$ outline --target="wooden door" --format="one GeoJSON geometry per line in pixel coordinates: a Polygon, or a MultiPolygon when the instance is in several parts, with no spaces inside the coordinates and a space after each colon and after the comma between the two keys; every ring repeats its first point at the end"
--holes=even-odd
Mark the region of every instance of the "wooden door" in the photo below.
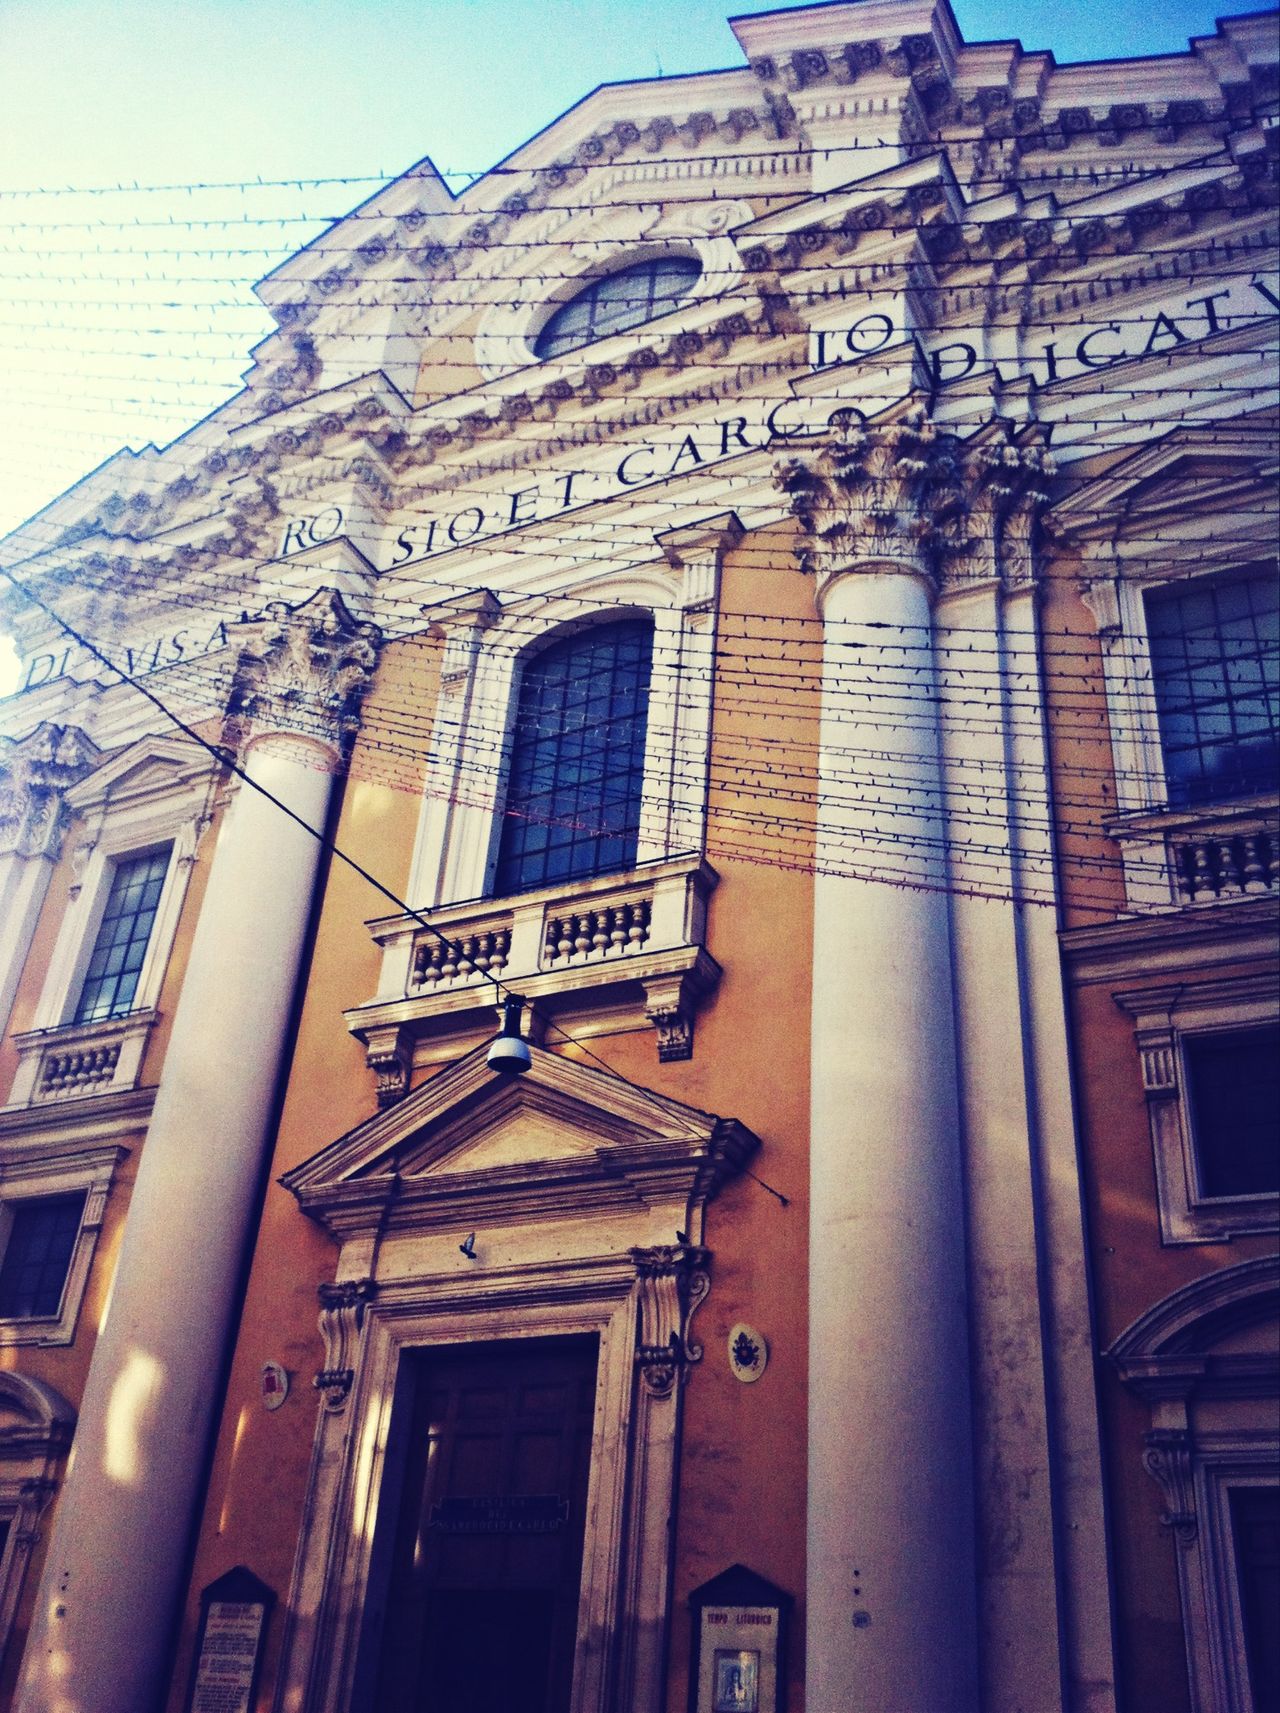
{"type": "Polygon", "coordinates": [[[375,1704],[380,1713],[567,1713],[572,1685],[598,1345],[594,1337],[526,1340],[412,1352],[404,1358],[399,1406],[407,1422],[404,1467],[390,1557],[375,1704]]]}

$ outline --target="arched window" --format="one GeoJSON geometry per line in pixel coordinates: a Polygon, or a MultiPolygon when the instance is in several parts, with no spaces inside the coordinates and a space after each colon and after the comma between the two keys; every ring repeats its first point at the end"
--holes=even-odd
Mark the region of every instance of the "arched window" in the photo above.
{"type": "Polygon", "coordinates": [[[610,335],[620,333],[670,311],[686,297],[702,271],[699,263],[690,257],[664,256],[641,262],[596,280],[553,313],[538,335],[533,348],[538,359],[557,357],[610,335]]]}
{"type": "Polygon", "coordinates": [[[634,863],[638,843],[652,649],[652,623],[646,619],[634,619],[588,628],[551,645],[527,661],[521,681],[494,890],[501,895],[574,878],[619,870],[634,863]]]}

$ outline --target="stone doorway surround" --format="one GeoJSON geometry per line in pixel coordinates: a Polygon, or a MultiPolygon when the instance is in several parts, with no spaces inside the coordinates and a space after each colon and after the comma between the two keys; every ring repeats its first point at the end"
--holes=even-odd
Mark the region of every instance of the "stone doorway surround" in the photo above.
{"type": "Polygon", "coordinates": [[[669,1593],[682,1397],[688,1370],[703,1354],[692,1336],[691,1318],[710,1288],[710,1253],[702,1246],[704,1206],[759,1146],[757,1138],[736,1121],[721,1119],[535,1046],[531,1071],[514,1079],[493,1074],[478,1048],[281,1179],[341,1247],[335,1282],[320,1286],[324,1365],[315,1380],[321,1399],[275,1702],[276,1713],[369,1713],[365,1607],[380,1506],[395,1499],[395,1391],[402,1353],[423,1347],[581,1333],[597,1334],[600,1346],[571,1713],[660,1713],[664,1700],[669,1593]]]}

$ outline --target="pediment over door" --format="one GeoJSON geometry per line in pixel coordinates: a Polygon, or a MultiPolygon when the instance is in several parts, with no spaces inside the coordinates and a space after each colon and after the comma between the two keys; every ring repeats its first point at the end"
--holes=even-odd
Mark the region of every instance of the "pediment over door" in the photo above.
{"type": "Polygon", "coordinates": [[[533,1046],[533,1067],[524,1075],[508,1078],[490,1071],[482,1046],[282,1177],[305,1211],[341,1242],[372,1232],[451,1230],[479,1221],[518,1224],[530,1220],[625,1215],[656,1206],[679,1208],[682,1228],[695,1233],[703,1205],[758,1147],[758,1138],[736,1120],[716,1117],[609,1074],[533,1046]]]}

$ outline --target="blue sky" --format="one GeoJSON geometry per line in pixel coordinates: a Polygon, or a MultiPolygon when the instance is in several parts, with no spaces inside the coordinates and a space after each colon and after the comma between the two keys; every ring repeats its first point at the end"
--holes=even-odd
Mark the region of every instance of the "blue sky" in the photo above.
{"type": "MultiPolygon", "coordinates": [[[[731,12],[769,9],[704,0],[0,0],[0,531],[17,524],[120,445],[169,440],[233,390],[250,346],[267,328],[248,287],[280,257],[369,192],[373,183],[228,191],[183,188],[239,180],[394,175],[425,154],[457,175],[480,172],[598,83],[736,65],[742,56],[725,20],[731,12]],[[178,187],[144,194],[76,195],[76,189],[131,184],[178,187]],[[12,196],[36,187],[58,187],[56,196],[12,196]]],[[[969,40],[1013,36],[1067,59],[1176,50],[1215,25],[1208,0],[1118,0],[1104,9],[1076,0],[955,0],[960,26],[969,40]]]]}

